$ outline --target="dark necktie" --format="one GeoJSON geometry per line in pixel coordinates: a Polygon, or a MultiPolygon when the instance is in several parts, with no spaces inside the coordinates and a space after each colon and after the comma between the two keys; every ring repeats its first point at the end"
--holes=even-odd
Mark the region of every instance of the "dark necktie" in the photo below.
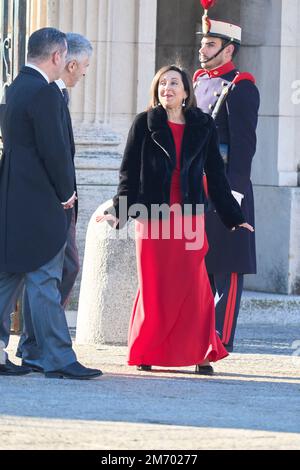
{"type": "Polygon", "coordinates": [[[62,91],[63,96],[65,101],[68,106],[69,103],[69,93],[67,89],[65,88],[63,88],[62,91]]]}

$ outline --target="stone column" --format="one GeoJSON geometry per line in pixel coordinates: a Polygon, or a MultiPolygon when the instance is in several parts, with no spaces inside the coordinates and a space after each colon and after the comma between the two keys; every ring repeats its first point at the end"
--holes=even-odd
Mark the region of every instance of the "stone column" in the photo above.
{"type": "Polygon", "coordinates": [[[97,223],[95,217],[111,205],[112,201],[108,201],[96,209],[89,223],[87,232],[78,310],[76,337],[76,342],[82,344],[126,344],[129,321],[137,288],[137,279],[134,234],[134,222],[128,222],[127,226],[119,231],[111,228],[108,223],[97,223]]]}
{"type": "Polygon", "coordinates": [[[145,108],[148,100],[148,93],[155,66],[156,1],[157,0],[48,0],[48,25],[57,27],[62,30],[76,32],[84,35],[92,42],[94,53],[87,76],[71,92],[71,111],[79,153],[88,152],[93,148],[109,147],[119,145],[122,139],[122,135],[126,134],[135,114],[145,108]]]}
{"type": "Polygon", "coordinates": [[[293,90],[292,86],[299,77],[299,67],[297,57],[299,53],[299,39],[297,29],[300,2],[296,0],[289,2],[282,0],[273,0],[267,3],[256,1],[252,2],[242,1],[242,10],[241,21],[243,28],[243,44],[247,46],[241,57],[240,64],[242,69],[249,69],[255,75],[261,94],[260,119],[258,133],[258,151],[255,159],[253,175],[256,185],[297,186],[299,153],[296,144],[296,117],[299,111],[292,101],[293,90]]]}
{"type": "Polygon", "coordinates": [[[41,28],[47,26],[47,16],[48,4],[47,0],[31,0],[28,2],[28,12],[27,10],[28,17],[28,21],[29,35],[36,30],[41,28]]]}
{"type": "Polygon", "coordinates": [[[48,5],[48,25],[57,27],[66,32],[76,32],[84,35],[91,41],[94,51],[87,76],[71,91],[70,109],[73,121],[74,131],[78,154],[87,156],[105,148],[116,148],[120,143],[120,137],[110,128],[111,116],[110,104],[111,100],[110,71],[112,32],[112,17],[115,1],[107,0],[49,0],[48,5]]]}
{"type": "Polygon", "coordinates": [[[298,178],[300,158],[299,145],[299,118],[300,114],[299,95],[300,85],[299,52],[299,35],[297,26],[300,19],[300,1],[273,0],[269,2],[251,1],[242,0],[241,20],[244,32],[244,43],[247,47],[241,56],[240,65],[242,69],[251,71],[256,77],[261,96],[261,102],[258,132],[258,144],[257,151],[253,164],[253,177],[256,205],[256,223],[258,274],[247,278],[245,286],[251,289],[290,294],[300,292],[300,254],[299,247],[300,193],[298,178]]]}

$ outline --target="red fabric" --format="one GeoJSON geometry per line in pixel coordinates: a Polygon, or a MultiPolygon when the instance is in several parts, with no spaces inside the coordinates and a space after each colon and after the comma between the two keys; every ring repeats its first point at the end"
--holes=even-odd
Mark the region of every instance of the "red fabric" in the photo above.
{"type": "Polygon", "coordinates": [[[223,335],[222,340],[223,344],[228,344],[230,339],[232,330],[235,310],[236,305],[237,285],[238,276],[237,273],[231,273],[231,282],[226,309],[224,322],[223,335]]]}
{"type": "Polygon", "coordinates": [[[172,132],[175,144],[176,154],[176,167],[174,170],[172,177],[171,186],[170,201],[170,205],[177,203],[181,203],[182,199],[181,191],[180,178],[180,165],[181,145],[184,132],[185,125],[168,122],[168,124],[172,132]]]}
{"type": "Polygon", "coordinates": [[[216,2],[216,0],[200,0],[200,2],[204,9],[207,10],[214,6],[214,5],[216,2]]]}
{"type": "Polygon", "coordinates": [[[207,74],[207,71],[204,69],[197,69],[194,74],[193,77],[193,82],[196,82],[198,77],[203,75],[207,74]]]}
{"type": "Polygon", "coordinates": [[[248,80],[254,83],[255,84],[256,82],[255,78],[251,73],[245,72],[240,72],[240,73],[235,82],[236,83],[237,83],[243,80],[248,80]]]}
{"type": "Polygon", "coordinates": [[[208,198],[208,187],[207,178],[205,174],[203,176],[203,184],[204,192],[207,198],[208,198]]]}
{"type": "MultiPolygon", "coordinates": [[[[168,224],[167,220],[136,221],[136,249],[139,286],[130,322],[128,340],[129,347],[128,364],[133,366],[143,364],[170,367],[200,364],[207,358],[211,361],[217,361],[228,355],[215,330],[215,316],[214,301],[205,266],[204,257],[208,249],[208,245],[204,230],[204,216],[185,216],[171,215],[170,238],[165,240],[162,235],[168,224]],[[176,234],[178,229],[185,227],[188,222],[194,231],[197,226],[198,233],[203,233],[202,242],[197,250],[186,250],[187,242],[191,242],[191,233],[177,239],[176,234]],[[145,233],[152,231],[152,237],[145,238],[145,233]],[[155,230],[159,236],[154,237],[155,230]]],[[[185,125],[170,124],[176,147],[177,166],[172,179],[171,198],[173,203],[181,201],[180,182],[180,165],[181,143],[185,125]]]]}
{"type": "MultiPolygon", "coordinates": [[[[231,61],[223,65],[211,70],[201,69],[196,70],[193,76],[193,82],[196,82],[199,76],[206,75],[206,74],[211,78],[215,78],[226,74],[237,68],[236,67],[235,64],[231,61]]],[[[238,76],[235,81],[235,83],[237,83],[243,80],[248,80],[254,83],[255,85],[256,81],[255,78],[251,73],[245,72],[240,72],[238,76]]]]}
{"type": "Polygon", "coordinates": [[[208,75],[212,78],[213,78],[224,75],[230,72],[236,68],[235,64],[231,61],[228,62],[216,68],[211,70],[207,70],[205,69],[208,75]]]}

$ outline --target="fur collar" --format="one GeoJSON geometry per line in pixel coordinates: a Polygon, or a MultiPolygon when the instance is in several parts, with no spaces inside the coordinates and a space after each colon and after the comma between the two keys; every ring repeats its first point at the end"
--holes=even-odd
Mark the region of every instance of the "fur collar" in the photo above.
{"type": "MultiPolygon", "coordinates": [[[[212,125],[212,118],[208,115],[204,113],[198,108],[190,108],[185,114],[186,124],[182,144],[182,158],[184,162],[191,162],[196,156],[200,154],[207,141],[212,125]]],[[[156,144],[160,146],[169,157],[174,168],[176,164],[176,153],[175,146],[171,131],[167,122],[167,113],[161,105],[148,111],[147,116],[147,124],[153,140],[156,144]]]]}
{"type": "MultiPolygon", "coordinates": [[[[167,128],[167,114],[165,110],[162,106],[157,106],[157,107],[150,109],[147,114],[147,121],[150,132],[156,131],[162,128],[167,128]]],[[[187,126],[193,126],[202,127],[208,124],[209,120],[208,115],[202,112],[198,107],[188,109],[185,113],[185,117],[187,126]]]]}

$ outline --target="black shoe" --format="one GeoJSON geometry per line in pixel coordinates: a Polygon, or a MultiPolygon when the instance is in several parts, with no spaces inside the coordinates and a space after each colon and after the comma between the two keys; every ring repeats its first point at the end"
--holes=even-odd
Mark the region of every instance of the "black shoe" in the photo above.
{"type": "Polygon", "coordinates": [[[45,378],[65,378],[70,379],[85,380],[94,378],[102,375],[102,371],[98,369],[94,369],[88,368],[84,366],[77,361],[59,370],[53,371],[45,372],[45,378]]]}
{"type": "Polygon", "coordinates": [[[31,372],[31,368],[23,366],[18,366],[13,363],[9,360],[7,359],[5,364],[0,364],[0,375],[13,376],[17,376],[29,374],[31,372]]]}
{"type": "Polygon", "coordinates": [[[138,367],[137,365],[137,370],[142,371],[150,371],[152,370],[152,366],[150,365],[139,365],[138,367]]]}
{"type": "Polygon", "coordinates": [[[210,376],[214,374],[214,370],[212,366],[208,365],[196,365],[195,372],[195,374],[202,375],[210,375],[210,376]]]}
{"type": "Polygon", "coordinates": [[[31,372],[44,373],[44,369],[40,366],[30,362],[31,361],[22,360],[22,366],[23,366],[27,367],[31,369],[31,372]]]}

